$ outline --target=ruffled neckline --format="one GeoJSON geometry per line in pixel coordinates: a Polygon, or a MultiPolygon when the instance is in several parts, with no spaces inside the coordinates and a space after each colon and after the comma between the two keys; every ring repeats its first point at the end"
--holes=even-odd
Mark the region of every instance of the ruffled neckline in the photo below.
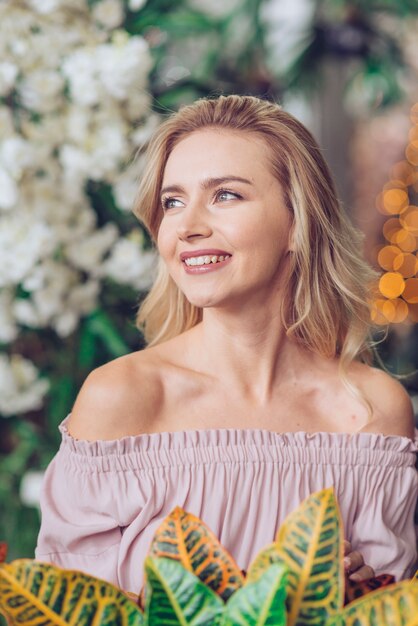
{"type": "Polygon", "coordinates": [[[140,465],[150,467],[163,465],[217,461],[221,462],[249,460],[261,461],[287,458],[291,462],[328,462],[358,464],[380,463],[400,466],[413,465],[415,461],[415,454],[418,450],[418,430],[414,442],[406,437],[363,432],[355,433],[316,432],[310,433],[301,431],[280,433],[264,429],[243,429],[229,428],[168,431],[127,436],[118,439],[90,441],[75,439],[68,431],[67,427],[69,416],[58,426],[62,436],[62,446],[68,453],[91,458],[117,457],[123,465],[123,457],[129,458],[135,465],[140,459],[140,465]]]}

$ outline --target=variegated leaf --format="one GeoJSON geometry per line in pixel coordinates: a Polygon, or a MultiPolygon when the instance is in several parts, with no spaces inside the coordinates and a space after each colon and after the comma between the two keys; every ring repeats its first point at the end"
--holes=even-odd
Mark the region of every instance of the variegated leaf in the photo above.
{"type": "Polygon", "coordinates": [[[313,494],[308,498],[287,518],[277,534],[278,553],[288,567],[289,571],[287,596],[288,600],[288,626],[305,626],[322,625],[328,617],[335,613],[343,606],[344,594],[343,549],[343,534],[339,511],[333,489],[329,488],[313,494]]]}
{"type": "Polygon", "coordinates": [[[55,566],[27,559],[23,559],[0,565],[0,610],[15,625],[33,626],[43,624],[50,626],[138,626],[144,623],[143,617],[138,607],[121,591],[109,583],[76,571],[63,570],[55,566]]]}
{"type": "Polygon", "coordinates": [[[346,574],[345,579],[345,589],[344,606],[367,594],[378,589],[395,583],[395,578],[393,575],[385,574],[381,574],[381,575],[364,580],[359,582],[353,581],[346,574]]]}
{"type": "Polygon", "coordinates": [[[328,620],[326,626],[418,626],[418,583],[411,581],[404,581],[370,593],[358,600],[348,605],[336,615],[328,620]]]}
{"type": "Polygon", "coordinates": [[[247,574],[244,585],[245,586],[258,580],[272,564],[279,563],[283,563],[283,562],[277,542],[270,544],[261,550],[256,556],[250,565],[247,574]]]}
{"type": "Polygon", "coordinates": [[[217,594],[200,581],[198,577],[184,568],[181,563],[171,559],[146,557],[145,568],[147,576],[147,597],[145,610],[146,622],[149,626],[214,626],[224,611],[224,603],[217,594]]]}
{"type": "Polygon", "coordinates": [[[233,558],[223,547],[208,526],[198,518],[177,506],[165,519],[154,535],[148,555],[152,557],[166,557],[180,562],[184,568],[192,572],[226,601],[236,590],[242,586],[244,579],[241,572],[233,558]]]}
{"type": "Polygon", "coordinates": [[[414,575],[412,579],[414,580],[418,580],[418,570],[417,570],[414,575]]]}
{"type": "Polygon", "coordinates": [[[287,615],[285,602],[287,581],[287,568],[281,563],[272,564],[255,582],[245,584],[242,588],[235,592],[228,602],[220,626],[286,626],[287,620],[287,615]]]}

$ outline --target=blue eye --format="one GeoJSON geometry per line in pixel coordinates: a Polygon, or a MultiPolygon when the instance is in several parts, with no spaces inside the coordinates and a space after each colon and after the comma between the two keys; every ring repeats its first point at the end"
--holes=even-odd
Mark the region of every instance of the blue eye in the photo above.
{"type": "Polygon", "coordinates": [[[173,197],[167,197],[162,199],[162,205],[165,210],[172,208],[176,208],[182,203],[177,198],[173,197]],[[179,203],[179,204],[175,204],[175,203],[179,203]]]}
{"type": "Polygon", "coordinates": [[[219,190],[216,196],[217,201],[218,200],[225,201],[233,200],[234,199],[241,198],[241,196],[237,193],[226,190],[219,190]]]}

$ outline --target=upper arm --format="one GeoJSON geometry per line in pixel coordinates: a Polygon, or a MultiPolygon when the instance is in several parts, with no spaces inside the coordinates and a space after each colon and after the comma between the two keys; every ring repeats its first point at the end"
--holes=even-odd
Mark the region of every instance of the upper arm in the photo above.
{"type": "Polygon", "coordinates": [[[122,357],[90,372],[79,393],[71,413],[68,425],[69,432],[75,439],[96,440],[117,439],[124,436],[139,434],[145,429],[149,419],[155,415],[156,408],[155,401],[158,396],[155,392],[155,383],[152,379],[148,368],[133,362],[129,357],[122,357]]]}
{"type": "Polygon", "coordinates": [[[414,438],[414,416],[412,402],[407,392],[401,383],[384,371],[373,368],[368,368],[367,376],[363,376],[361,386],[366,397],[372,405],[373,410],[373,414],[369,423],[361,430],[372,432],[379,432],[385,435],[395,435],[414,438]]]}

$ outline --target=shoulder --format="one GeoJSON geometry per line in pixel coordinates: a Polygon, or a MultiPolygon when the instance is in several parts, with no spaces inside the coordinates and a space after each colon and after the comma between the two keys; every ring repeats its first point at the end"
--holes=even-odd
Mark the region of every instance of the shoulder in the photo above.
{"type": "Polygon", "coordinates": [[[149,423],[158,411],[161,398],[161,379],[155,359],[145,350],[118,358],[92,371],[84,382],[73,407],[68,425],[69,431],[74,438],[88,440],[115,439],[132,434],[138,434],[148,427],[149,423]]]}
{"type": "Polygon", "coordinates": [[[366,432],[378,432],[385,435],[396,435],[414,438],[414,414],[411,400],[407,392],[402,384],[385,371],[360,363],[355,363],[351,369],[352,380],[371,404],[373,412],[369,422],[361,431],[366,432]]]}

